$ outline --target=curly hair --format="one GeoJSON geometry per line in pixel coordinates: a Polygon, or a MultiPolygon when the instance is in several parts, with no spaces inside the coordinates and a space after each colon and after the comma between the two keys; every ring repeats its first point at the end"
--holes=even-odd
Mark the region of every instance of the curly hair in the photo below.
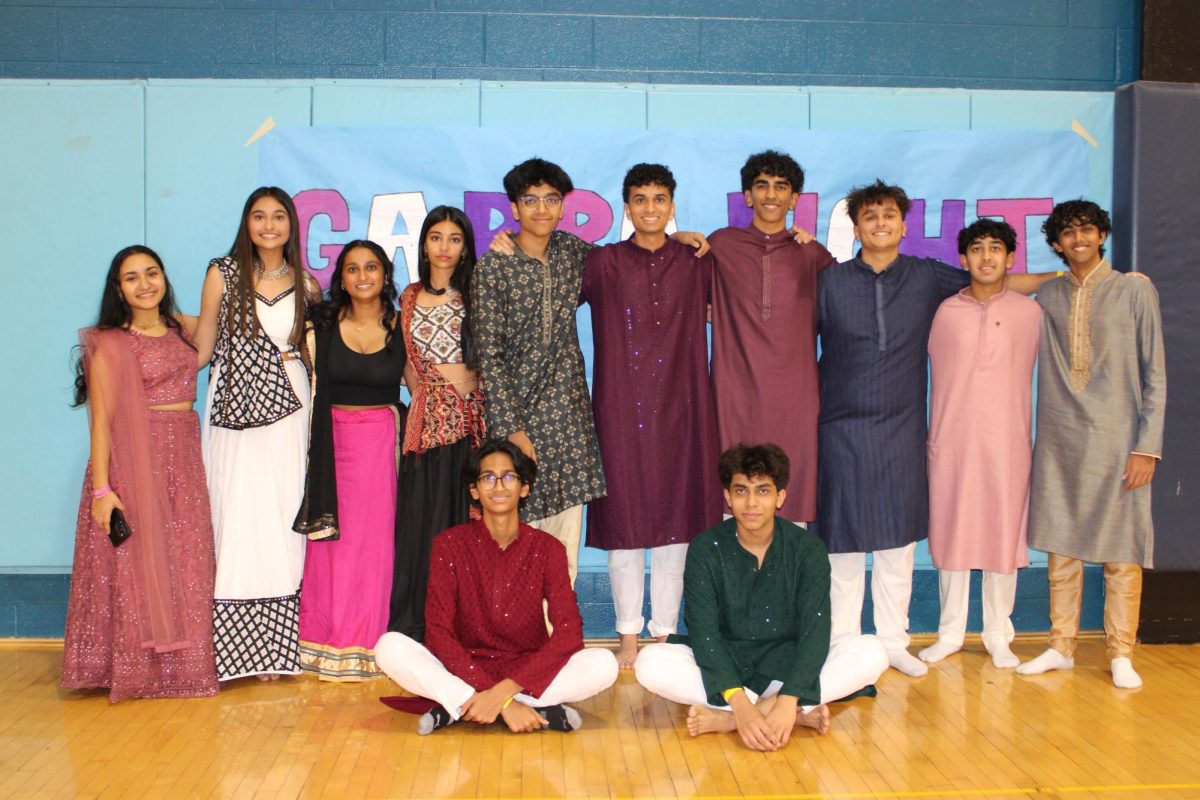
{"type": "Polygon", "coordinates": [[[980,218],[959,232],[957,240],[958,251],[960,255],[965,255],[970,245],[974,242],[984,238],[992,238],[1004,243],[1007,253],[1013,253],[1016,249],[1017,234],[1014,228],[1006,222],[987,218],[980,218]]]}
{"type": "Polygon", "coordinates": [[[883,204],[888,200],[892,200],[900,210],[902,218],[906,217],[911,207],[911,202],[906,193],[901,187],[883,183],[879,178],[873,184],[852,188],[845,198],[847,205],[847,213],[853,224],[857,225],[859,211],[866,206],[883,204]]]}
{"type": "MultiPolygon", "coordinates": [[[[1047,243],[1053,250],[1053,245],[1057,243],[1063,231],[1070,227],[1094,224],[1100,232],[1106,235],[1111,232],[1111,220],[1109,214],[1096,203],[1081,198],[1057,204],[1041,227],[1047,243]]],[[[1065,254],[1054,251],[1065,264],[1067,260],[1065,254]]],[[[1100,257],[1104,256],[1104,247],[1100,246],[1099,251],[1100,257]]]]}
{"type": "Polygon", "coordinates": [[[676,182],[671,172],[666,166],[658,164],[639,163],[630,168],[624,178],[622,190],[623,202],[629,203],[631,188],[642,186],[660,186],[666,189],[669,196],[673,199],[676,186],[676,182]]]}
{"type": "Polygon", "coordinates": [[[742,190],[749,191],[757,177],[762,174],[787,179],[794,193],[800,193],[803,189],[805,177],[804,171],[792,157],[779,151],[767,150],[750,156],[740,170],[742,190]]]}
{"type": "Polygon", "coordinates": [[[504,177],[503,183],[506,194],[510,202],[516,203],[521,194],[531,187],[544,183],[550,186],[564,196],[573,191],[574,187],[569,175],[558,165],[537,157],[527,160],[513,167],[504,177]]]}
{"type": "Polygon", "coordinates": [[[790,461],[781,448],[774,444],[768,443],[752,446],[739,444],[723,452],[719,459],[718,466],[720,479],[724,488],[729,489],[734,475],[741,474],[751,477],[761,476],[771,478],[778,489],[786,489],[790,472],[790,461]]]}

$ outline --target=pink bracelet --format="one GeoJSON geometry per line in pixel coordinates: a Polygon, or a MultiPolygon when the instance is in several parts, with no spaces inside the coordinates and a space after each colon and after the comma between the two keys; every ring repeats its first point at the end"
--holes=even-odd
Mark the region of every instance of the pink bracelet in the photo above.
{"type": "Polygon", "coordinates": [[[93,499],[99,499],[109,494],[113,491],[110,485],[107,484],[102,487],[93,491],[92,494],[93,499]]]}

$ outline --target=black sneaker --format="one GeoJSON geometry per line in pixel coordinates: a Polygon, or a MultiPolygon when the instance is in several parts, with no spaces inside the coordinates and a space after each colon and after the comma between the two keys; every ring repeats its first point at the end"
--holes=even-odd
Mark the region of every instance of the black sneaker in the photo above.
{"type": "Polygon", "coordinates": [[[418,722],[417,731],[419,735],[427,735],[441,728],[447,727],[456,721],[444,707],[437,705],[432,709],[421,716],[418,722]]]}
{"type": "Polygon", "coordinates": [[[552,705],[535,709],[548,723],[546,729],[564,732],[571,732],[581,727],[582,720],[578,712],[569,706],[561,705],[552,705]]]}

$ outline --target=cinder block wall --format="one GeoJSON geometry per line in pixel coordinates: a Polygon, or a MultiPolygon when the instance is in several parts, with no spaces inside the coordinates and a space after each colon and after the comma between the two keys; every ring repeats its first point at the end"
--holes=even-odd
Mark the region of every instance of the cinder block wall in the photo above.
{"type": "Polygon", "coordinates": [[[652,4],[625,0],[0,0],[0,78],[388,78],[683,83],[1106,90],[1138,78],[1141,3],[1135,0],[660,0],[652,4]]]}

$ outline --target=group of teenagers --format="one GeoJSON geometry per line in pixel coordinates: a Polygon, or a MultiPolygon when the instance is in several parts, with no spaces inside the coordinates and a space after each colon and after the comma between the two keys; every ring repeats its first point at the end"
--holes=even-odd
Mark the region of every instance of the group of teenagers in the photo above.
{"type": "Polygon", "coordinates": [[[804,186],[804,171],[787,153],[754,153],[740,170],[749,226],[673,234],[675,178],[664,165],[636,164],[622,182],[631,238],[599,248],[557,228],[573,182],[558,165],[533,157],[503,178],[519,232],[499,234],[477,262],[471,222],[456,207],[433,208],[419,233],[418,281],[397,292],[390,257],[374,242],[356,239],[340,250],[326,296],[300,267],[299,223],[289,195],[265,186],[248,197],[231,251],[208,266],[198,318],[179,313],[160,258],[139,244],[113,257],[96,325],[83,331],[75,401],[90,408],[92,451],[80,501],[62,686],[109,689],[110,698],[214,695],[221,680],[312,672],[335,681],[386,675],[421,699],[419,733],[460,721],[503,722],[513,731],[578,728],[574,703],[606,690],[625,667],[650,691],[688,706],[688,732],[735,731],[751,749],[777,750],[797,724],[827,730],[829,702],[867,692],[889,667],[916,678],[964,645],[971,569],[983,570],[983,642],[995,666],[1029,674],[1073,667],[1085,561],[1104,564],[1106,641],[1115,686],[1141,685],[1132,664],[1143,568],[1154,565],[1149,483],[1161,454],[1165,379],[1158,297],[1150,280],[1115,271],[1102,256],[1111,220],[1094,202],[1060,202],[1042,228],[1067,269],[1057,275],[1012,275],[1017,233],[1004,222],[981,218],[958,234],[959,267],[900,253],[910,201],[902,188],[877,181],[846,196],[860,252],[843,263],[787,219],[804,186]],[[607,551],[619,649],[584,648],[574,580],[586,505],[588,545],[607,551]],[[1022,665],[1010,649],[1017,571],[1028,564],[1027,546],[1049,553],[1050,648],[1022,665]],[[939,575],[941,614],[937,642],[912,656],[907,631],[915,543],[926,538],[939,575]],[[579,304],[591,305],[595,371],[590,395],[575,322],[579,304]],[[211,364],[203,427],[194,409],[197,370],[211,364]],[[869,553],[875,636],[860,633],[869,553]],[[108,540],[114,508],[125,515],[134,534],[116,548],[108,540]],[[1032,386],[1038,373],[1038,436],[1032,445],[1032,386]],[[651,619],[642,618],[648,560],[651,619]]]}

